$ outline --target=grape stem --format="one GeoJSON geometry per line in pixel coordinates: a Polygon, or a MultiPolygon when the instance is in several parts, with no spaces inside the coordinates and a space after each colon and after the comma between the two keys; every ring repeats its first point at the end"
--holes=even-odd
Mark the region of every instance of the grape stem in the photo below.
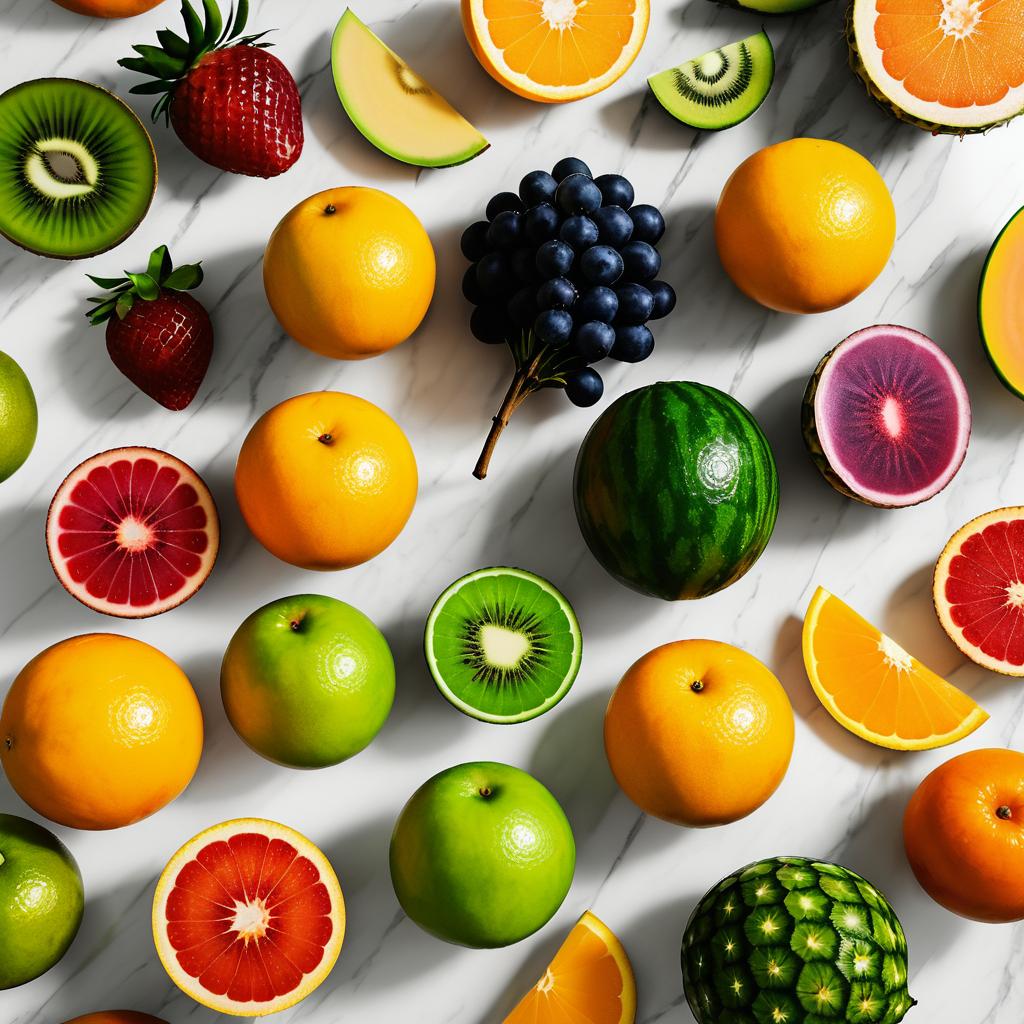
{"type": "Polygon", "coordinates": [[[496,415],[492,419],[491,427],[473,472],[474,477],[480,480],[485,479],[493,452],[502,433],[513,413],[526,398],[541,386],[537,371],[545,353],[542,347],[527,365],[519,367],[515,374],[496,415]]]}

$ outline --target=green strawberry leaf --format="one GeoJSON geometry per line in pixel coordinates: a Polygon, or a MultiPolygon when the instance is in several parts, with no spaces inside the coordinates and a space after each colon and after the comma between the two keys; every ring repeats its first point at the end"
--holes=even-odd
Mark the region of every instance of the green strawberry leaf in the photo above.
{"type": "Polygon", "coordinates": [[[202,283],[204,275],[200,264],[177,267],[163,282],[164,288],[179,291],[187,291],[197,287],[202,283]]]}
{"type": "Polygon", "coordinates": [[[150,73],[165,79],[175,79],[181,77],[187,69],[188,65],[186,58],[174,57],[159,47],[143,44],[133,46],[133,48],[145,62],[150,73]]]}
{"type": "Polygon", "coordinates": [[[238,6],[228,35],[226,39],[236,38],[243,31],[248,17],[248,0],[239,0],[238,6]]]}
{"type": "Polygon", "coordinates": [[[157,282],[163,281],[173,269],[167,246],[162,244],[151,253],[147,269],[147,275],[157,282]]]}
{"type": "Polygon", "coordinates": [[[116,313],[119,319],[123,320],[128,315],[134,304],[135,294],[130,291],[124,293],[117,299],[115,307],[116,313]]]}
{"type": "Polygon", "coordinates": [[[148,81],[132,87],[128,92],[141,95],[153,95],[159,93],[169,94],[169,91],[172,87],[171,83],[161,79],[148,81]]]}
{"type": "Polygon", "coordinates": [[[182,0],[181,14],[185,22],[190,52],[197,54],[201,52],[205,31],[204,25],[196,12],[191,5],[190,0],[182,0]]]}
{"type": "Polygon", "coordinates": [[[189,46],[187,41],[169,29],[165,28],[157,31],[157,37],[163,49],[169,54],[174,57],[185,58],[189,57],[189,46]]]}
{"type": "Polygon", "coordinates": [[[116,304],[116,300],[111,299],[101,303],[85,314],[89,319],[92,325],[96,325],[108,319],[114,311],[116,304]]]}
{"type": "Polygon", "coordinates": [[[223,26],[223,21],[217,0],[202,0],[205,15],[206,23],[202,47],[204,52],[213,48],[220,38],[223,26]]]}
{"type": "Polygon", "coordinates": [[[115,289],[119,289],[130,286],[123,278],[107,278],[99,277],[87,274],[88,279],[101,288],[106,290],[115,289]]]}
{"type": "Polygon", "coordinates": [[[152,301],[159,297],[160,291],[160,287],[156,280],[148,274],[136,274],[128,273],[128,277],[134,286],[134,290],[141,299],[148,301],[152,301]]]}
{"type": "Polygon", "coordinates": [[[117,60],[118,65],[128,70],[135,71],[142,74],[150,75],[154,73],[150,67],[149,62],[140,57],[130,57],[117,60]]]}

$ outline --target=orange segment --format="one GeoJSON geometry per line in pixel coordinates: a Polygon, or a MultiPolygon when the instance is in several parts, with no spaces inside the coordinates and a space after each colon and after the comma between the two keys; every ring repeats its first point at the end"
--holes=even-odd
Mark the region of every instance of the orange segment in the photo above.
{"type": "Polygon", "coordinates": [[[524,97],[542,102],[562,102],[586,97],[609,87],[629,68],[638,53],[646,35],[650,11],[650,0],[462,0],[463,24],[472,49],[488,73],[508,89],[524,97]]]}
{"type": "Polygon", "coordinates": [[[969,697],[917,661],[888,636],[878,630],[837,597],[820,587],[813,597],[804,621],[803,636],[804,662],[811,685],[826,709],[839,723],[859,737],[877,745],[900,750],[930,749],[954,742],[973,732],[990,717],[969,697]]]}
{"type": "Polygon", "coordinates": [[[630,961],[619,939],[589,910],[572,929],[541,978],[505,1019],[504,1024],[633,1024],[636,1012],[636,988],[630,961]]]}

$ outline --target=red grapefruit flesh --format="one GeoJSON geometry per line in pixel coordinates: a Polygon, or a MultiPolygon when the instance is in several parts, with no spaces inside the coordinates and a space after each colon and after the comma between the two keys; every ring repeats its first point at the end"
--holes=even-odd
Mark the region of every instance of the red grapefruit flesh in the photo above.
{"type": "Polygon", "coordinates": [[[175,854],[160,877],[154,900],[153,925],[157,953],[174,983],[194,1000],[222,1013],[240,1016],[260,1016],[283,1010],[309,995],[327,977],[338,957],[344,937],[345,909],[341,888],[330,862],[314,844],[292,828],[262,819],[236,819],[212,827],[193,838],[175,854]]]}
{"type": "Polygon", "coordinates": [[[143,447],[127,447],[100,453],[80,464],[62,483],[50,504],[46,532],[49,559],[60,582],[72,596],[96,611],[124,618],[148,617],[169,610],[191,597],[204,584],[216,559],[219,543],[219,521],[213,498],[203,480],[185,463],[164,451],[143,447]]]}
{"type": "Polygon", "coordinates": [[[937,562],[933,583],[934,604],[941,624],[952,640],[966,656],[981,666],[1009,676],[1024,677],[1024,506],[998,509],[980,516],[967,523],[950,539],[937,562]]]}

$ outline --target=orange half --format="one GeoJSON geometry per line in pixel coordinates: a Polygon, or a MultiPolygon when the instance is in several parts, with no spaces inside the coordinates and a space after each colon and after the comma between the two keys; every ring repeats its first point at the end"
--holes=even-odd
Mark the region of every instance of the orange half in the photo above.
{"type": "Polygon", "coordinates": [[[636,1012],[636,988],[631,964],[623,946],[612,932],[595,915],[587,911],[573,928],[540,979],[505,1019],[504,1024],[634,1024],[636,1012]]]}
{"type": "Polygon", "coordinates": [[[818,698],[836,721],[862,739],[887,748],[901,750],[931,749],[952,743],[975,731],[990,716],[972,699],[921,664],[895,642],[822,587],[817,589],[805,617],[803,631],[803,655],[808,677],[818,698]]]}
{"type": "Polygon", "coordinates": [[[579,99],[599,92],[617,81],[633,63],[645,39],[650,15],[650,0],[462,0],[462,19],[467,38],[481,65],[501,84],[518,95],[540,102],[556,103],[579,99]]]}

